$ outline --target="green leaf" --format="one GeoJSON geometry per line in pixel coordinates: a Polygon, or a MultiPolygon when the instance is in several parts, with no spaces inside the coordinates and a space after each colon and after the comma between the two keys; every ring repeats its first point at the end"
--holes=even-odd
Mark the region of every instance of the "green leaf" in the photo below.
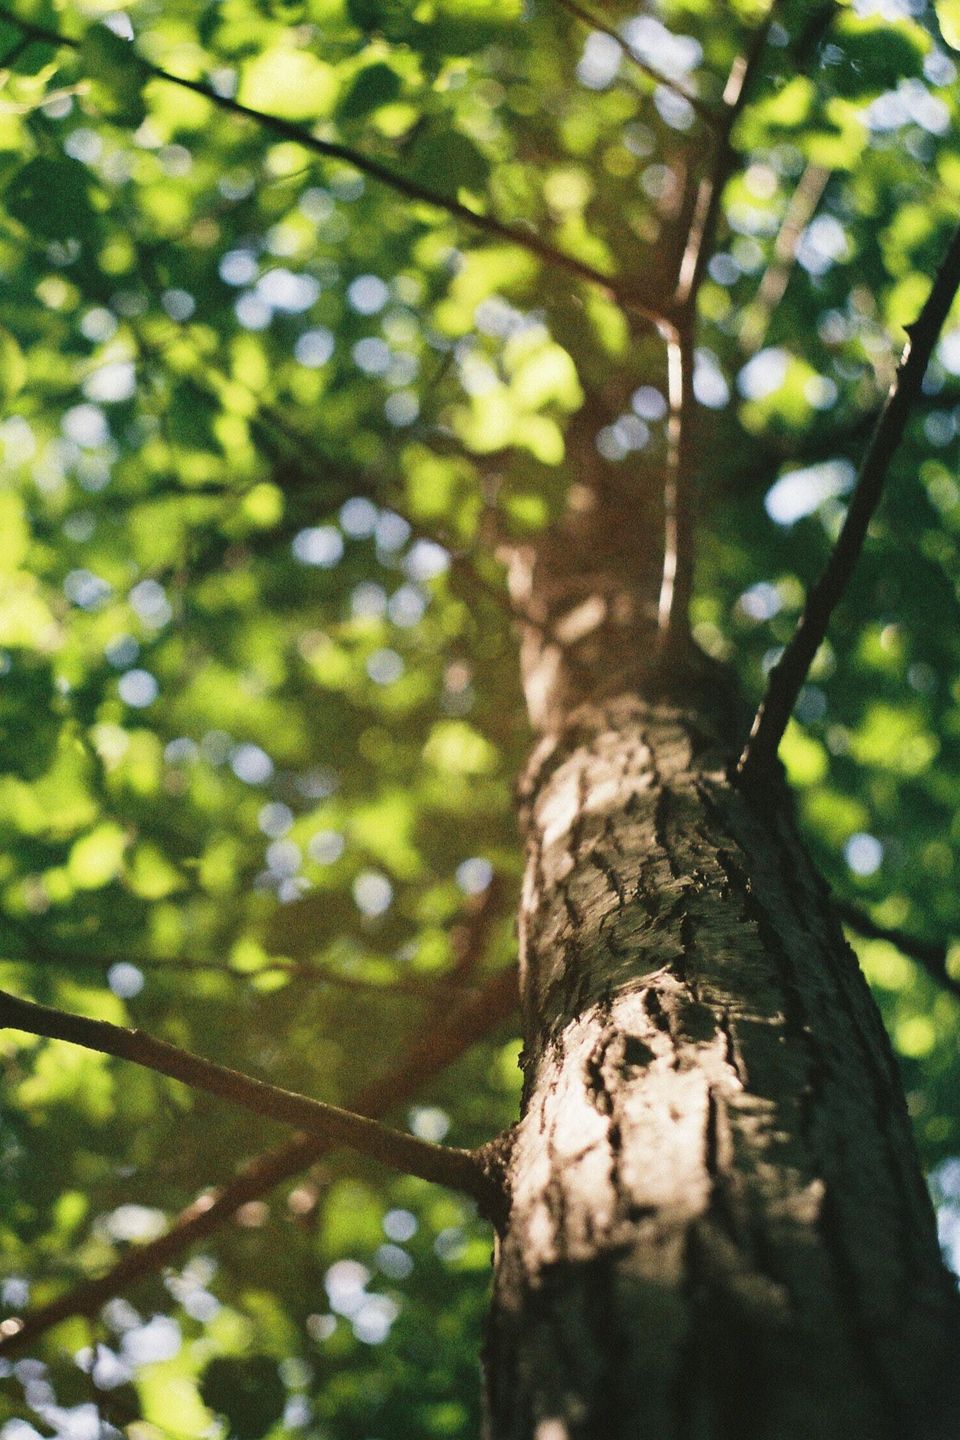
{"type": "MultiPolygon", "coordinates": [[[[53,709],[54,687],[49,665],[25,652],[18,661],[15,674],[6,676],[0,684],[0,750],[4,754],[3,769],[27,779],[37,779],[51,766],[55,755],[60,729],[60,718],[53,709]]],[[[8,497],[0,495],[0,525],[9,518],[8,497]]]]}
{"type": "Polygon", "coordinates": [[[304,51],[277,46],[255,57],[245,65],[238,95],[239,102],[254,109],[293,121],[313,121],[329,114],[337,93],[337,80],[334,68],[304,51]]]}
{"type": "Polygon", "coordinates": [[[0,328],[0,399],[9,400],[23,387],[27,374],[26,362],[20,346],[15,338],[6,329],[0,328]]]}
{"type": "Polygon", "coordinates": [[[79,50],[80,63],[85,73],[93,82],[93,96],[98,109],[119,123],[136,127],[146,114],[142,92],[147,73],[132,45],[106,26],[97,24],[88,28],[79,50]]]}
{"type": "Polygon", "coordinates": [[[282,1417],[286,1401],[286,1390],[279,1374],[275,1360],[265,1355],[255,1355],[242,1359],[221,1356],[213,1359],[204,1371],[200,1386],[200,1395],[205,1405],[225,1418],[234,1440],[258,1440],[282,1417]]]}
{"type": "Polygon", "coordinates": [[[72,160],[54,160],[41,156],[31,161],[14,176],[4,193],[7,212],[22,224],[34,237],[49,241],[63,241],[74,238],[84,238],[92,232],[96,222],[90,205],[86,173],[82,165],[72,160]]]}
{"type": "Polygon", "coordinates": [[[906,21],[893,23],[876,17],[862,17],[847,12],[836,21],[835,30],[838,44],[843,54],[843,59],[829,70],[834,91],[849,100],[895,88],[900,79],[923,76],[923,58],[931,46],[929,36],[918,24],[906,21]]]}
{"type": "Polygon", "coordinates": [[[9,55],[14,58],[5,62],[13,72],[19,75],[36,75],[48,65],[56,52],[56,47],[44,41],[36,41],[23,45],[24,34],[17,25],[0,20],[0,59],[9,55]]]}
{"type": "Polygon", "coordinates": [[[439,193],[456,196],[461,187],[478,193],[485,189],[490,169],[489,162],[470,138],[460,130],[446,128],[428,131],[418,142],[414,158],[413,175],[439,193]]]}
{"type": "Polygon", "coordinates": [[[409,13],[411,8],[406,0],[347,0],[346,10],[350,20],[364,32],[378,32],[393,40],[405,39],[416,26],[409,13]]]}
{"type": "Polygon", "coordinates": [[[115,877],[121,867],[127,838],[120,826],[107,821],[76,841],[71,849],[68,865],[70,876],[76,886],[82,889],[98,889],[107,884],[115,877]]]}
{"type": "Polygon", "coordinates": [[[381,61],[363,68],[357,75],[337,107],[337,117],[342,120],[350,120],[364,116],[383,105],[395,100],[401,91],[401,81],[395,70],[381,61]]]}

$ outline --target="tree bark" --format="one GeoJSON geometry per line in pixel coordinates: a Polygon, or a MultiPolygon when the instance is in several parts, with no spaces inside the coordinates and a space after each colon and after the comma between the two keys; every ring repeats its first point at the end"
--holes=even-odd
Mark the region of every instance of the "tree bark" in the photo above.
{"type": "Polygon", "coordinates": [[[943,1440],[960,1435],[956,1377],[960,1335],[956,1288],[942,1261],[894,1060],[875,1005],[793,825],[789,793],[776,777],[762,794],[740,792],[727,779],[734,748],[722,686],[698,662],[630,669],[643,605],[621,593],[611,570],[590,633],[568,624],[568,644],[555,640],[562,619],[587,604],[581,589],[560,583],[562,567],[577,563],[569,542],[521,558],[514,594],[538,611],[523,653],[528,704],[544,734],[525,783],[523,817],[529,856],[520,917],[525,1093],[507,1164],[510,1206],[499,1239],[486,1360],[490,1433],[497,1440],[709,1440],[943,1440]]]}

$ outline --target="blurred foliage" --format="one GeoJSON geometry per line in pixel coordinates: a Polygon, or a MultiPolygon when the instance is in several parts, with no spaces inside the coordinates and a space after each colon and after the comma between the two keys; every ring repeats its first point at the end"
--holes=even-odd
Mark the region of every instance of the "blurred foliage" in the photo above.
{"type": "MultiPolygon", "coordinates": [[[[143,1028],[275,1082],[341,1102],[408,1048],[429,1012],[412,981],[443,986],[494,873],[503,897],[479,973],[510,963],[519,868],[511,787],[529,744],[497,546],[550,523],[586,442],[613,479],[658,471],[665,453],[664,347],[604,295],[512,247],[156,77],[154,66],[350,146],[445,195],[519,223],[588,264],[663,287],[690,214],[683,199],[711,152],[692,107],[553,0],[221,0],[133,0],[122,14],[99,0],[19,0],[18,15],[82,41],[75,50],[31,40],[0,20],[0,840],[0,984],[46,1002],[143,1028]]],[[[734,143],[738,156],[700,305],[696,379],[699,530],[696,637],[735,666],[755,699],[836,533],[864,441],[959,208],[958,11],[952,0],[859,0],[853,5],[782,4],[734,143]]],[[[478,1433],[478,1356],[491,1241],[463,1201],[338,1157],[239,1215],[198,1253],[3,1369],[2,1440],[95,1434],[96,1416],[133,1440],[170,1436],[446,1437],[478,1433]]],[[[943,339],[856,578],[806,686],[783,749],[807,839],[837,893],[927,940],[960,937],[960,317],[943,339]]],[[[57,1043],[3,1031],[0,1245],[7,1311],[40,1303],[161,1231],[169,1217],[276,1137],[274,1128],[157,1077],[57,1043]]],[[[921,1147],[947,1221],[960,1212],[960,1010],[904,956],[882,941],[857,944],[898,1052],[921,1147]]],[[[662,0],[642,13],[603,10],[641,54],[713,105],[763,8],[752,0],[662,0]]],[[[516,1114],[516,1043],[509,1027],[458,1063],[400,1123],[466,1145],[488,1138],[516,1114]]]]}

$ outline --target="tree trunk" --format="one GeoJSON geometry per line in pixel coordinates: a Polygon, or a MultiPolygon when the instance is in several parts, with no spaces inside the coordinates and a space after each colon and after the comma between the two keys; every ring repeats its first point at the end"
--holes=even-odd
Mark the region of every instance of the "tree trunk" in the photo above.
{"type": "Polygon", "coordinates": [[[561,576],[578,552],[568,545],[518,561],[513,590],[535,615],[525,648],[525,680],[531,713],[546,733],[530,765],[523,813],[529,856],[520,915],[525,1094],[508,1164],[509,1211],[498,1240],[494,1297],[487,1349],[490,1432],[495,1440],[899,1440],[956,1440],[960,1427],[955,1371],[960,1355],[957,1291],[942,1262],[894,1060],[875,1005],[792,823],[789,793],[776,778],[764,795],[742,795],[726,779],[731,750],[716,682],[674,664],[673,699],[638,661],[624,686],[624,654],[635,653],[641,608],[609,575],[590,627],[569,622],[589,601],[561,576]]]}

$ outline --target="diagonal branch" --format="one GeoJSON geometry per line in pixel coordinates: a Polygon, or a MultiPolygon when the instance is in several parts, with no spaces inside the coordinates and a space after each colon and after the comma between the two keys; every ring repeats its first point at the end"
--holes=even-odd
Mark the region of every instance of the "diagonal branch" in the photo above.
{"type": "Polygon", "coordinates": [[[723,190],[732,172],[736,157],[732,142],[733,131],[748,98],[753,79],[761,62],[780,0],[773,0],[766,16],[754,32],[747,50],[738,56],[730,70],[723,94],[723,121],[716,138],[716,155],[709,173],[705,175],[698,188],[691,222],[678,273],[675,301],[681,311],[693,311],[705,267],[710,258],[720,211],[723,190]]]}
{"type": "Polygon", "coordinates": [[[747,310],[739,337],[740,348],[750,355],[761,346],[772,318],[785,293],[796,262],[799,243],[806,227],[813,217],[831,177],[831,170],[812,164],[807,165],[791,197],[774,245],[773,260],[764,273],[755,299],[747,310]]]}
{"type": "Polygon", "coordinates": [[[922,967],[936,983],[960,998],[960,981],[950,974],[947,965],[948,951],[946,945],[924,940],[898,928],[882,926],[873,920],[867,913],[850,902],[841,900],[835,902],[837,910],[845,925],[866,938],[887,941],[922,967]]]}
{"type": "Polygon", "coordinates": [[[649,63],[613,26],[606,23],[603,19],[574,0],[556,0],[557,4],[587,27],[614,40],[623,52],[640,71],[656,84],[671,91],[686,101],[701,119],[711,126],[718,125],[719,116],[710,105],[703,101],[687,87],[649,63]]]}
{"type": "MultiPolygon", "coordinates": [[[[451,933],[455,964],[442,976],[443,982],[453,987],[468,987],[478,983],[477,972],[489,945],[492,930],[505,911],[506,884],[503,874],[494,872],[486,889],[474,902],[471,910],[451,933]]],[[[442,995],[437,1002],[443,1004],[442,995]]]]}
{"type": "MultiPolygon", "coordinates": [[[[322,1157],[332,1147],[316,1139],[301,1134],[245,1163],[222,1189],[201,1194],[179,1214],[167,1232],[155,1240],[131,1249],[106,1274],[81,1283],[23,1317],[11,1316],[0,1322],[0,1356],[21,1350],[65,1319],[82,1315],[93,1316],[107,1300],[177,1261],[184,1253],[226,1224],[244,1204],[264,1197],[322,1157]]],[[[426,1081],[438,1075],[511,1014],[517,1005],[517,972],[512,968],[495,973],[477,998],[435,1016],[437,1024],[427,1045],[418,1037],[396,1067],[384,1077],[367,1085],[352,1101],[352,1109],[369,1116],[381,1116],[414,1097],[426,1081]]]]}
{"type": "Polygon", "coordinates": [[[485,1208],[489,1208],[489,1188],[482,1165],[472,1152],[438,1145],[383,1125],[367,1117],[261,1081],[198,1056],[141,1032],[34,1003],[0,990],[0,1025],[38,1035],[63,1040],[98,1052],[128,1060],[267,1117],[296,1126],[315,1139],[329,1145],[345,1145],[397,1170],[470,1194],[485,1208]]]}
{"type": "MultiPolygon", "coordinates": [[[[519,615],[511,608],[504,593],[483,574],[476,564],[477,549],[456,548],[456,542],[442,529],[423,525],[407,512],[388,475],[379,473],[376,462],[356,472],[347,472],[278,410],[250,391],[258,410],[248,419],[249,428],[268,457],[279,466],[291,460],[270,426],[295,450],[292,463],[296,468],[283,480],[276,476],[286,497],[297,499],[304,514],[288,507],[285,523],[273,526],[263,537],[265,541],[291,538],[303,525],[315,523],[355,494],[365,495],[402,516],[414,537],[442,543],[449,549],[451,570],[466,577],[508,611],[509,619],[530,623],[525,615],[519,615]],[[323,512],[317,513],[314,494],[317,473],[324,474],[323,512]],[[331,468],[342,489],[328,495],[331,468]]],[[[453,360],[452,350],[442,354],[432,376],[423,389],[420,422],[408,432],[411,436],[424,432],[429,403],[434,400],[453,360]]],[[[217,387],[226,383],[227,377],[207,360],[203,361],[202,379],[191,373],[178,377],[203,397],[220,395],[217,387]]],[[[143,357],[164,365],[164,347],[146,337],[131,323],[132,334],[143,357]]],[[[242,494],[219,487],[214,493],[236,495],[242,494]]],[[[201,493],[199,487],[191,487],[189,494],[201,493]]],[[[185,493],[180,487],[174,493],[185,493]]]]}
{"type": "Polygon", "coordinates": [[[472,989],[469,984],[442,973],[432,978],[405,976],[383,981],[362,978],[328,969],[315,963],[275,958],[252,970],[239,969],[228,960],[190,956],[159,956],[119,953],[98,953],[64,950],[31,948],[27,954],[3,953],[3,959],[11,964],[29,967],[106,970],[118,964],[129,964],[142,971],[163,971],[175,974],[220,974],[236,982],[251,982],[260,975],[283,974],[293,981],[380,998],[435,1000],[441,994],[472,989]]]}
{"type": "MultiPolygon", "coordinates": [[[[145,75],[199,94],[219,109],[254,122],[266,131],[296,143],[315,155],[343,162],[412,201],[427,204],[481,232],[520,247],[547,264],[591,284],[597,285],[652,324],[659,324],[669,306],[654,304],[644,288],[623,278],[609,275],[568,253],[555,248],[526,225],[510,223],[491,214],[478,212],[459,201],[394,170],[370,155],[336,141],[324,140],[297,124],[246,105],[198,81],[175,75],[138,56],[137,60],[145,75]]],[[[23,34],[53,46],[81,50],[82,41],[24,19],[0,5],[0,17],[17,27],[23,34]]]]}
{"type": "Polygon", "coordinates": [[[504,876],[495,873],[483,895],[468,902],[464,916],[451,932],[455,961],[449,971],[428,975],[395,976],[386,982],[349,975],[313,962],[274,957],[255,970],[242,970],[223,959],[190,956],[158,956],[138,954],[61,950],[40,944],[31,927],[6,914],[2,922],[15,931],[26,953],[10,953],[0,938],[0,957],[15,965],[104,969],[127,963],[143,971],[163,971],[182,974],[217,973],[234,980],[249,982],[260,974],[285,973],[291,980],[388,999],[414,997],[439,1005],[445,997],[478,993],[475,973],[489,940],[490,929],[502,911],[504,876]]]}
{"type": "Polygon", "coordinates": [[[903,436],[913,406],[919,395],[927,366],[960,285],[960,229],[958,225],[919,317],[907,330],[908,338],[893,384],[867,450],[840,534],[821,576],[810,591],[793,637],[769,676],[767,692],[757,712],[749,738],[738,763],[737,774],[742,783],[760,779],[769,772],[798,694],[825,634],[834,610],[846,589],[863,546],[867,528],[879,502],[890,462],[903,436]]]}
{"type": "MultiPolygon", "coordinates": [[[[454,540],[440,528],[424,526],[406,511],[388,475],[378,475],[378,463],[371,463],[358,472],[346,473],[337,461],[337,476],[344,488],[335,496],[324,495],[325,505],[334,508],[353,495],[363,494],[401,515],[415,537],[439,542],[449,549],[451,570],[466,576],[506,610],[510,619],[533,624],[526,615],[517,613],[502,590],[490,581],[476,565],[476,549],[458,549],[454,540]]],[[[335,462],[300,429],[254,391],[249,392],[257,408],[247,423],[266,453],[278,466],[289,458],[270,426],[294,449],[298,476],[312,486],[316,472],[327,474],[335,462]]],[[[455,357],[452,348],[440,354],[437,365],[422,390],[420,418],[408,432],[410,436],[426,433],[429,414],[455,357]]],[[[177,377],[195,389],[199,395],[219,397],[219,387],[226,385],[229,377],[202,357],[202,379],[193,372],[177,377]]],[[[136,346],[144,358],[153,360],[162,368],[165,361],[165,346],[150,339],[131,321],[130,326],[136,346]]],[[[271,537],[296,534],[302,520],[290,515],[287,526],[273,526],[271,537]]],[[[312,499],[299,482],[293,490],[302,502],[312,499]]],[[[311,502],[309,515],[302,523],[316,523],[320,518],[311,502]]],[[[292,492],[290,482],[284,483],[277,478],[286,496],[292,492]]],[[[182,340],[181,333],[173,331],[178,345],[182,340]]],[[[191,487],[191,494],[198,493],[198,487],[191,487]]]]}

